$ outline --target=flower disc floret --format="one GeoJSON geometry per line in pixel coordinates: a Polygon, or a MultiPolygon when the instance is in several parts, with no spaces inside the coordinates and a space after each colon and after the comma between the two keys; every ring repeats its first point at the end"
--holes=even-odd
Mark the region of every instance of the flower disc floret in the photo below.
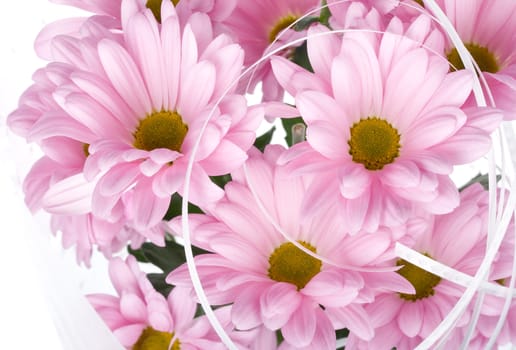
{"type": "Polygon", "coordinates": [[[380,170],[386,165],[392,163],[399,156],[400,144],[400,136],[397,130],[388,121],[375,117],[370,117],[353,124],[350,130],[350,138],[348,142],[349,146],[349,152],[354,162],[363,164],[367,170],[380,170]]]}
{"type": "Polygon", "coordinates": [[[297,21],[299,17],[294,15],[286,15],[278,20],[272,28],[269,33],[269,42],[271,43],[275,41],[278,34],[290,26],[296,21],[297,21]]]}
{"type": "Polygon", "coordinates": [[[180,152],[181,147],[188,130],[188,126],[184,124],[182,118],[177,112],[161,111],[152,114],[140,121],[140,123],[134,134],[134,146],[139,149],[150,151],[160,148],[166,148],[175,151],[180,152]]]}
{"type": "MultiPolygon", "coordinates": [[[[500,70],[500,66],[497,59],[493,53],[487,48],[474,43],[466,43],[465,46],[475,61],[478,65],[479,69],[483,72],[496,73],[500,70]]],[[[465,68],[456,48],[454,48],[447,54],[448,61],[450,62],[452,71],[457,70],[463,69],[465,68]]]]}
{"type": "MultiPolygon", "coordinates": [[[[269,263],[268,276],[272,279],[279,282],[286,282],[296,285],[299,290],[305,287],[310,280],[321,271],[322,262],[299,249],[292,242],[287,242],[276,248],[269,258],[269,263]]],[[[316,248],[307,242],[301,241],[297,242],[312,252],[316,253],[316,248]]]]}
{"type": "MultiPolygon", "coordinates": [[[[409,294],[399,293],[400,298],[410,301],[417,301],[431,296],[435,294],[434,288],[441,282],[441,278],[415,265],[408,262],[403,259],[399,259],[395,265],[404,267],[396,271],[405,278],[412,284],[416,291],[416,294],[409,294]]],[[[423,255],[430,257],[427,253],[423,255]]]]}
{"type": "MultiPolygon", "coordinates": [[[[171,341],[174,335],[173,333],[157,331],[151,327],[146,327],[143,331],[138,340],[131,349],[134,350],[161,350],[168,349],[171,341]]],[[[180,350],[180,343],[177,339],[173,344],[170,350],[180,350]]]]}
{"type": "MultiPolygon", "coordinates": [[[[146,3],[146,7],[150,9],[154,15],[158,22],[161,22],[161,6],[162,0],[148,0],[146,3]]],[[[179,2],[181,0],[171,0],[175,7],[179,2]]]]}

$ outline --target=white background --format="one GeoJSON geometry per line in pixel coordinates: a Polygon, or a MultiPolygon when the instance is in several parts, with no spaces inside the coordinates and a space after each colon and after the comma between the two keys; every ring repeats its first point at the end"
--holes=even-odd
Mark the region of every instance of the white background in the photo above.
{"type": "MultiPolygon", "coordinates": [[[[33,50],[34,39],[42,27],[55,19],[80,15],[79,11],[69,7],[56,5],[43,0],[5,1],[0,12],[0,217],[2,240],[0,251],[0,336],[2,349],[39,349],[74,350],[79,348],[70,343],[62,346],[52,318],[61,318],[64,322],[59,328],[63,331],[74,325],[72,321],[89,312],[77,297],[79,292],[110,291],[110,286],[102,259],[94,259],[94,271],[85,271],[75,266],[73,253],[61,251],[59,240],[50,236],[46,216],[33,218],[24,205],[20,184],[31,163],[39,157],[38,150],[26,144],[24,140],[7,131],[5,124],[6,116],[16,107],[19,96],[31,83],[31,76],[34,71],[45,64],[37,58],[33,50]]],[[[73,330],[78,337],[77,330],[73,330]]]]}

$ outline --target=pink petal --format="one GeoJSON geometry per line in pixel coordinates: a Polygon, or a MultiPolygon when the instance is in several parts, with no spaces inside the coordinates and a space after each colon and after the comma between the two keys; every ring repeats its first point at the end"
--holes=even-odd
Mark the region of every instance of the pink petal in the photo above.
{"type": "Polygon", "coordinates": [[[114,334],[121,343],[122,345],[127,347],[131,347],[135,344],[145,328],[148,326],[141,323],[139,324],[133,324],[119,328],[113,331],[114,334]]]}
{"type": "Polygon", "coordinates": [[[268,329],[275,330],[281,328],[286,324],[296,311],[301,304],[302,298],[293,284],[279,282],[281,283],[273,283],[260,297],[260,301],[261,317],[264,324],[268,329]]]}
{"type": "Polygon", "coordinates": [[[410,161],[401,159],[385,166],[382,172],[381,181],[384,184],[388,186],[399,187],[413,187],[417,186],[420,182],[421,177],[418,166],[410,161]]]}
{"type": "Polygon", "coordinates": [[[401,309],[397,319],[398,325],[403,333],[408,337],[414,337],[418,335],[421,329],[423,318],[420,302],[405,302],[401,309]]]}
{"type": "Polygon", "coordinates": [[[167,80],[167,95],[164,96],[164,108],[167,110],[172,110],[176,109],[179,87],[181,64],[180,66],[181,54],[181,41],[179,23],[177,16],[172,16],[165,18],[162,13],[161,42],[163,54],[163,68],[165,75],[161,78],[167,80]]]}
{"type": "Polygon", "coordinates": [[[197,304],[193,299],[192,301],[190,290],[187,288],[175,287],[170,293],[167,299],[174,321],[176,328],[181,329],[189,325],[194,318],[197,306],[197,304]]]}
{"type": "Polygon", "coordinates": [[[184,121],[188,124],[206,107],[214,92],[216,75],[216,69],[210,62],[203,61],[190,68],[181,85],[178,106],[178,111],[182,116],[184,121]],[[198,83],[202,81],[202,85],[198,83]]]}
{"type": "Polygon", "coordinates": [[[127,293],[122,293],[120,300],[120,310],[123,316],[131,322],[138,322],[145,323],[147,320],[147,309],[145,304],[140,298],[133,294],[127,293]]]}
{"type": "Polygon", "coordinates": [[[51,186],[42,198],[42,206],[48,211],[55,214],[68,215],[74,215],[85,214],[92,211],[92,196],[95,183],[87,181],[82,173],[69,177],[51,186]]]}
{"type": "Polygon", "coordinates": [[[147,114],[152,112],[151,102],[143,79],[136,64],[124,48],[117,43],[106,39],[99,42],[98,47],[99,56],[103,66],[109,79],[117,91],[140,119],[143,119],[147,114]]]}
{"type": "Polygon", "coordinates": [[[166,197],[161,198],[155,195],[152,191],[152,178],[142,178],[134,188],[132,191],[132,196],[130,202],[125,205],[127,205],[127,209],[132,215],[134,227],[138,230],[144,230],[154,226],[161,222],[167,211],[170,202],[170,198],[166,197]]]}
{"type": "Polygon", "coordinates": [[[126,42],[136,59],[147,87],[152,106],[154,111],[159,111],[163,109],[164,105],[164,94],[166,90],[166,83],[162,69],[164,65],[160,37],[155,19],[149,12],[136,14],[129,19],[126,28],[125,36],[126,42]]]}
{"type": "Polygon", "coordinates": [[[282,333],[286,341],[294,346],[299,347],[308,346],[313,340],[315,335],[317,319],[315,309],[319,307],[308,300],[304,300],[297,308],[292,315],[289,320],[282,329],[282,333]]]}
{"type": "Polygon", "coordinates": [[[348,163],[344,163],[338,171],[340,180],[340,186],[339,184],[340,193],[344,198],[349,199],[355,199],[363,195],[370,185],[372,180],[368,170],[367,170],[360,164],[348,163]]]}
{"type": "Polygon", "coordinates": [[[231,312],[232,320],[238,329],[247,330],[259,326],[262,322],[260,316],[260,296],[262,292],[261,287],[253,284],[241,289],[234,302],[231,312]]]}
{"type": "Polygon", "coordinates": [[[374,335],[373,325],[371,324],[371,320],[368,314],[361,305],[352,304],[342,308],[332,308],[328,309],[328,313],[334,324],[337,324],[339,328],[347,328],[356,336],[367,341],[372,339],[374,335]]]}

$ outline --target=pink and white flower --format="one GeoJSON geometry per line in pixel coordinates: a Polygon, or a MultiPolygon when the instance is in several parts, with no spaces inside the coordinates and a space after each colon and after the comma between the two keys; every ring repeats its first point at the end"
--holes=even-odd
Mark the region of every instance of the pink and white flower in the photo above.
{"type": "MultiPolygon", "coordinates": [[[[228,173],[240,165],[247,157],[245,152],[253,143],[256,129],[263,115],[260,108],[248,108],[244,97],[233,93],[235,83],[242,67],[243,54],[239,46],[233,44],[227,36],[210,37],[210,30],[197,37],[188,21],[182,30],[173,4],[165,0],[161,9],[162,23],[158,23],[149,9],[139,11],[137,0],[127,0],[122,3],[127,20],[123,24],[123,37],[105,38],[92,47],[90,37],[80,40],[73,38],[68,45],[62,47],[63,56],[70,58],[68,64],[78,63],[81,69],[74,69],[69,76],[72,82],[57,93],[61,106],[72,118],[70,123],[81,124],[96,132],[99,137],[90,144],[85,170],[86,179],[100,177],[93,193],[93,214],[111,220],[118,220],[122,207],[136,216],[128,218],[139,231],[157,225],[166,213],[171,195],[176,192],[182,193],[183,178],[196,141],[206,119],[211,116],[195,158],[192,177],[191,201],[205,206],[223,196],[222,190],[212,183],[209,177],[228,173]]],[[[199,16],[191,19],[197,21],[195,27],[211,28],[208,17],[199,16]]]]}
{"type": "MultiPolygon", "coordinates": [[[[409,284],[393,271],[373,272],[357,272],[365,267],[373,270],[392,257],[391,236],[388,231],[351,236],[346,233],[346,225],[332,207],[309,218],[301,217],[301,204],[310,179],[303,177],[292,177],[275,163],[285,150],[279,146],[268,146],[263,155],[256,150],[241,170],[232,174],[234,180],[225,186],[226,197],[210,210],[210,215],[190,215],[193,242],[197,245],[214,253],[196,256],[195,262],[210,303],[216,305],[232,303],[232,320],[238,329],[250,329],[263,325],[270,330],[281,330],[288,348],[335,349],[335,329],[346,327],[363,339],[369,339],[373,336],[367,316],[363,311],[362,304],[373,300],[377,290],[412,290],[409,284]],[[322,259],[312,256],[292,243],[296,242],[322,259]]],[[[183,287],[192,285],[185,265],[169,273],[167,282],[183,287]]],[[[170,221],[171,232],[181,232],[180,218],[170,221]]]]}
{"type": "MultiPolygon", "coordinates": [[[[253,1],[239,0],[233,13],[225,22],[229,29],[236,38],[237,42],[242,46],[245,52],[245,65],[249,66],[257,62],[263,55],[276,49],[303,35],[301,32],[296,32],[287,28],[297,20],[316,9],[320,4],[319,0],[276,0],[253,1]]],[[[269,101],[282,100],[283,90],[274,77],[269,60],[261,64],[251,73],[249,90],[253,91],[256,84],[262,81],[263,99],[269,101]]],[[[292,50],[287,50],[284,54],[288,56],[292,50]]],[[[311,15],[318,15],[317,11],[311,15]]]]}
{"type": "MultiPolygon", "coordinates": [[[[450,20],[472,57],[477,63],[491,93],[496,107],[504,110],[504,117],[507,121],[516,119],[516,108],[514,102],[516,95],[516,57],[515,53],[516,39],[513,34],[516,29],[516,4],[510,0],[495,1],[481,0],[466,1],[462,0],[436,0],[438,4],[450,20]]],[[[463,69],[464,65],[452,43],[449,40],[444,52],[454,69],[463,69]]],[[[475,100],[471,97],[469,103],[475,106],[475,100]]]]}
{"type": "MultiPolygon", "coordinates": [[[[448,62],[420,46],[421,42],[393,33],[377,34],[353,32],[341,37],[335,33],[308,39],[308,52],[315,73],[310,73],[280,57],[273,58],[272,64],[278,80],[296,99],[296,105],[307,126],[307,141],[296,145],[279,160],[294,173],[311,173],[317,176],[306,212],[314,210],[318,204],[339,201],[343,208],[341,212],[353,231],[362,228],[373,232],[381,225],[397,225],[405,221],[416,207],[432,213],[448,213],[459,204],[457,188],[448,176],[454,165],[467,163],[484,155],[490,147],[489,133],[496,128],[502,116],[497,110],[462,107],[472,88],[472,72],[462,71],[449,73],[448,62]]],[[[319,27],[311,29],[323,33],[328,31],[319,27]]]]}
{"type": "MultiPolygon", "coordinates": [[[[385,293],[378,295],[375,301],[365,307],[371,317],[372,325],[375,329],[374,338],[367,343],[351,334],[348,344],[353,349],[409,349],[413,349],[434,330],[449,312],[464,292],[464,288],[400,259],[395,265],[403,266],[398,272],[412,283],[416,290],[416,294],[385,293]]],[[[488,193],[480,185],[475,184],[462,191],[460,206],[450,213],[429,218],[432,223],[413,248],[435,260],[471,276],[475,275],[485,254],[488,224],[488,193]]],[[[464,338],[474,304],[474,302],[459,321],[453,334],[448,340],[446,347],[459,348],[464,338]]],[[[491,301],[483,307],[483,313],[491,315],[501,312],[500,303],[496,304],[491,301]]],[[[494,268],[493,275],[510,275],[510,266],[506,264],[494,268]]],[[[484,328],[480,331],[485,332],[493,328],[484,328]]]]}
{"type": "MultiPolygon", "coordinates": [[[[174,349],[226,349],[211,328],[207,319],[203,317],[194,318],[197,305],[186,289],[174,288],[166,298],[155,290],[144,273],[140,270],[134,257],[129,256],[125,262],[119,258],[115,258],[110,261],[109,271],[113,285],[117,291],[117,296],[102,294],[91,294],[87,296],[92,305],[123,346],[132,350],[155,349],[174,349]]],[[[231,334],[233,329],[227,308],[217,312],[218,317],[222,321],[226,331],[231,334]]]]}

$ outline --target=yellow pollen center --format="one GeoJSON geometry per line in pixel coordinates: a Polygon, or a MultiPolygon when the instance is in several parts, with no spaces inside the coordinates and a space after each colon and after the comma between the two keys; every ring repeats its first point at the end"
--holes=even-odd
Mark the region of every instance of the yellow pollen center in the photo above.
{"type": "MultiPolygon", "coordinates": [[[[147,0],[146,5],[146,7],[150,9],[153,13],[157,21],[161,23],[161,8],[162,0],[147,0]]],[[[171,0],[175,7],[179,2],[181,0],[171,0]]]]}
{"type": "MultiPolygon", "coordinates": [[[[142,333],[135,344],[133,345],[132,350],[169,350],[170,343],[174,336],[174,333],[163,332],[155,330],[151,327],[147,327],[142,333]]],[[[180,341],[177,339],[173,344],[170,350],[181,350],[180,341]]]]}
{"type": "Polygon", "coordinates": [[[280,33],[294,23],[299,17],[294,15],[288,15],[279,19],[269,32],[269,42],[272,43],[280,33]]]}
{"type": "Polygon", "coordinates": [[[180,115],[176,112],[163,111],[159,112],[156,112],[141,120],[139,125],[134,133],[134,147],[140,149],[149,151],[160,148],[166,148],[175,151],[180,152],[183,142],[188,130],[188,126],[184,124],[180,115]]]}
{"type": "MultiPolygon", "coordinates": [[[[399,294],[400,298],[410,301],[415,301],[429,297],[435,294],[434,287],[440,284],[441,278],[425,270],[402,259],[399,259],[396,264],[398,266],[404,266],[396,272],[401,275],[411,283],[416,291],[416,294],[407,294],[401,293],[399,294]]],[[[424,256],[430,257],[430,255],[425,252],[424,256]]]]}
{"type": "MultiPolygon", "coordinates": [[[[482,72],[497,73],[500,69],[497,59],[494,54],[489,51],[488,48],[472,43],[466,43],[465,46],[475,61],[482,72]]],[[[465,68],[456,48],[454,48],[447,54],[448,61],[450,62],[452,71],[457,70],[463,69],[465,68]]]]}
{"type": "Polygon", "coordinates": [[[424,2],[421,0],[413,0],[421,6],[424,7],[424,2]]]}
{"type": "Polygon", "coordinates": [[[386,165],[391,163],[399,156],[400,144],[400,136],[397,130],[391,124],[384,120],[376,117],[371,117],[361,120],[353,125],[350,130],[350,138],[348,142],[349,147],[349,152],[354,162],[363,164],[367,170],[380,170],[386,165]]]}
{"type": "MultiPolygon", "coordinates": [[[[276,248],[269,258],[269,263],[268,276],[272,279],[279,282],[286,282],[296,285],[298,290],[302,289],[311,279],[321,271],[322,262],[320,260],[313,257],[296,247],[293,243],[287,242],[276,248]]],[[[316,248],[304,241],[297,241],[303,246],[316,254],[316,248]]]]}

